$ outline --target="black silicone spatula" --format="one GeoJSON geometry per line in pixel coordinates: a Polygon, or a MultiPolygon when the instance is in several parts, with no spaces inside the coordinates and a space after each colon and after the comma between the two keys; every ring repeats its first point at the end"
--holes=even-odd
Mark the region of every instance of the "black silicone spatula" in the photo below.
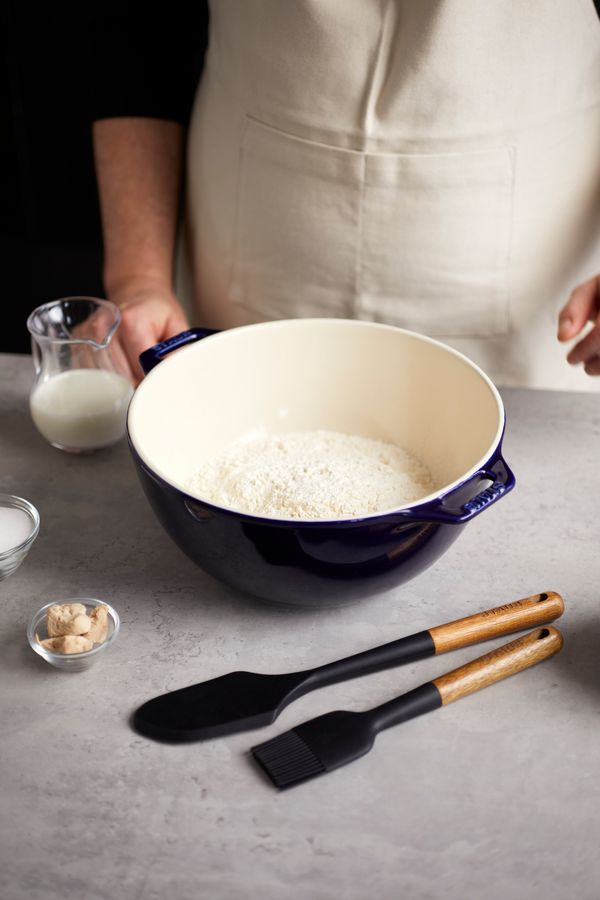
{"type": "Polygon", "coordinates": [[[143,735],[164,741],[181,742],[207,739],[270,725],[285,707],[297,698],[317,688],[389,668],[553,621],[561,615],[564,609],[563,599],[555,592],[544,592],[512,603],[423,631],[337,661],[307,670],[282,674],[266,674],[238,671],[159,696],[146,702],[135,711],[132,722],[134,728],[143,735]]]}

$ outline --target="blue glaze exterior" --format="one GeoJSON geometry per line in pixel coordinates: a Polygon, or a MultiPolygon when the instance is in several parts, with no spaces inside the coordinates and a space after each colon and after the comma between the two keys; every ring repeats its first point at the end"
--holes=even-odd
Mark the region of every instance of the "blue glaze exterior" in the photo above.
{"type": "Polygon", "coordinates": [[[501,455],[501,440],[483,468],[449,493],[426,504],[385,515],[353,520],[315,523],[272,520],[240,514],[193,498],[162,479],[141,460],[130,439],[129,444],[142,486],[157,517],[176,544],[196,563],[209,574],[243,592],[279,603],[314,607],[346,604],[387,590],[413,578],[434,563],[458,537],[465,524],[514,487],[515,478],[501,455]]]}

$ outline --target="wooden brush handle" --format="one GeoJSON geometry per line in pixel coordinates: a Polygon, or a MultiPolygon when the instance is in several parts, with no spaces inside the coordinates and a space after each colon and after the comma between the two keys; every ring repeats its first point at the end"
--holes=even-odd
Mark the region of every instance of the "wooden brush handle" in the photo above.
{"type": "Polygon", "coordinates": [[[444,705],[459,699],[527,668],[557,653],[563,645],[562,635],[555,627],[548,626],[534,631],[433,680],[444,705]]]}
{"type": "Polygon", "coordinates": [[[435,648],[435,653],[439,654],[504,635],[550,622],[561,616],[564,610],[563,598],[556,592],[548,591],[518,600],[514,602],[429,629],[435,648]]]}

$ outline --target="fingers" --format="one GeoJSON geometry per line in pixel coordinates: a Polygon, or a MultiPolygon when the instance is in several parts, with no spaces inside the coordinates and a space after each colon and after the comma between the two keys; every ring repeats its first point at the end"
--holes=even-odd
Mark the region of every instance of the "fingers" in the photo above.
{"type": "MultiPolygon", "coordinates": [[[[95,312],[84,321],[71,328],[71,337],[83,342],[80,344],[74,344],[71,350],[71,354],[75,365],[82,368],[93,368],[99,364],[96,350],[90,347],[89,342],[92,341],[99,345],[104,345],[107,334],[107,324],[106,317],[95,312]]],[[[134,384],[135,380],[126,354],[120,342],[118,329],[110,342],[110,354],[115,370],[134,384]]]]}
{"type": "MultiPolygon", "coordinates": [[[[573,290],[568,301],[559,314],[558,335],[559,341],[567,341],[576,337],[582,330],[588,321],[593,321],[598,313],[600,304],[600,275],[578,286],[573,290]]],[[[569,362],[572,361],[569,354],[569,362]]],[[[572,362],[582,361],[578,359],[572,362]]]]}
{"type": "Polygon", "coordinates": [[[585,337],[572,348],[567,357],[567,360],[572,366],[582,362],[586,365],[592,361],[600,352],[600,316],[593,328],[587,333],[585,337]]]}
{"type": "Polygon", "coordinates": [[[585,362],[584,369],[587,375],[594,376],[600,375],[600,356],[596,356],[585,362]]]}
{"type": "Polygon", "coordinates": [[[128,366],[132,374],[132,380],[135,385],[139,384],[144,375],[139,362],[139,356],[142,352],[163,339],[161,333],[162,329],[159,324],[149,320],[145,320],[142,306],[124,310],[121,326],[121,340],[126,356],[128,366]]]}
{"type": "Polygon", "coordinates": [[[132,384],[136,385],[138,381],[137,377],[132,370],[126,353],[121,343],[118,332],[113,338],[110,347],[110,352],[117,372],[127,378],[132,384]]]}
{"type": "Polygon", "coordinates": [[[160,339],[165,339],[186,330],[190,328],[188,320],[182,308],[178,306],[173,308],[173,310],[167,321],[164,336],[160,339]]]}
{"type": "Polygon", "coordinates": [[[134,384],[138,385],[144,375],[139,362],[140,354],[155,344],[187,329],[188,325],[186,317],[181,307],[175,300],[156,297],[145,296],[122,309],[122,319],[120,333],[121,344],[124,349],[129,367],[132,373],[134,384]]]}

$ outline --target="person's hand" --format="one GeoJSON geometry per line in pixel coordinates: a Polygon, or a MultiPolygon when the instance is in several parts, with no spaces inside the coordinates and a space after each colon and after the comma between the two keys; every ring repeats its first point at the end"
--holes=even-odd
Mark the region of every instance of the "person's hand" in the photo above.
{"type": "Polygon", "coordinates": [[[585,372],[589,375],[600,375],[600,276],[597,276],[576,287],[572,292],[568,301],[559,314],[558,339],[563,342],[571,340],[578,336],[583,330],[588,322],[592,322],[593,326],[586,334],[568,353],[567,361],[573,365],[583,362],[585,372]]]}
{"type": "Polygon", "coordinates": [[[162,284],[149,281],[145,283],[134,283],[109,293],[109,298],[119,306],[122,316],[122,321],[111,345],[117,367],[136,385],[140,382],[143,376],[138,357],[145,350],[153,345],[187,329],[189,325],[183,309],[170,289],[162,284]]]}

